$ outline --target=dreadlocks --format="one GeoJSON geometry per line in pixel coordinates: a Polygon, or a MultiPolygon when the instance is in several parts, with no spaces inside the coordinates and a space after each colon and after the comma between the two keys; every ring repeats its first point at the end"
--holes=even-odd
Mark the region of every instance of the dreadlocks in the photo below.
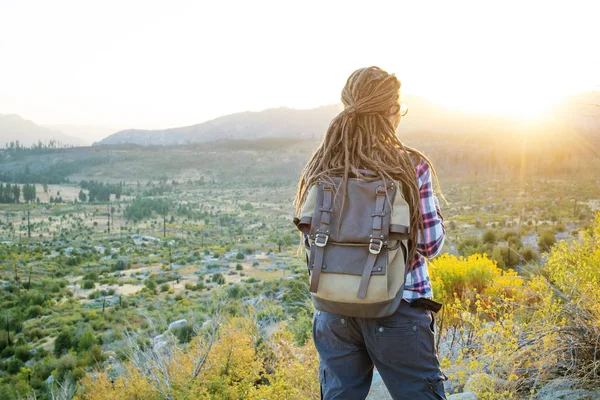
{"type": "Polygon", "coordinates": [[[424,159],[429,165],[438,188],[439,183],[431,162],[420,152],[402,144],[395,132],[392,120],[400,116],[399,94],[401,83],[395,76],[375,66],[356,70],[350,75],[342,92],[341,99],[346,109],[332,120],[320,145],[303,170],[300,178],[295,202],[297,215],[299,214],[310,187],[319,180],[324,180],[332,176],[342,176],[342,192],[346,194],[347,182],[350,174],[363,179],[369,179],[358,170],[364,169],[376,172],[380,179],[391,179],[401,183],[403,195],[410,207],[410,240],[409,259],[413,260],[416,249],[418,230],[423,228],[423,220],[419,206],[419,190],[414,163],[424,159]]]}

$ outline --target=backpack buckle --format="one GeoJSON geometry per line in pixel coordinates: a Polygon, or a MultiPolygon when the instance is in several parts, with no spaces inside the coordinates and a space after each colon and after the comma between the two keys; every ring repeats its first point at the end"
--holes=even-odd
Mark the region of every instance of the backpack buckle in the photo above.
{"type": "Polygon", "coordinates": [[[323,233],[317,233],[315,236],[315,240],[314,242],[317,247],[325,247],[326,243],[327,245],[328,237],[329,237],[327,234],[323,233]]]}
{"type": "Polygon", "coordinates": [[[383,241],[380,239],[376,239],[372,238],[370,239],[369,248],[369,252],[376,255],[380,253],[382,249],[383,245],[383,241]]]}

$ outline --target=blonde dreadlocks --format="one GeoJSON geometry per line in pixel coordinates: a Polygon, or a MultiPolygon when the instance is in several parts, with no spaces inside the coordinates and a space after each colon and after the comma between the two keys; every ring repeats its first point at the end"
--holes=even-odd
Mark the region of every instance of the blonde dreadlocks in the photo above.
{"type": "Polygon", "coordinates": [[[419,207],[420,197],[414,162],[419,162],[422,158],[428,163],[438,187],[437,176],[430,161],[420,152],[402,144],[396,134],[392,121],[393,116],[398,118],[400,113],[399,95],[401,83],[395,76],[375,66],[356,70],[350,75],[342,92],[341,100],[346,108],[332,120],[322,142],[305,167],[302,172],[295,201],[296,213],[299,214],[310,187],[319,180],[324,180],[331,176],[343,176],[342,187],[345,193],[349,174],[368,180],[359,170],[364,169],[376,172],[381,179],[387,178],[400,182],[404,198],[410,206],[410,240],[409,259],[413,260],[416,249],[418,230],[423,228],[423,219],[419,207]]]}

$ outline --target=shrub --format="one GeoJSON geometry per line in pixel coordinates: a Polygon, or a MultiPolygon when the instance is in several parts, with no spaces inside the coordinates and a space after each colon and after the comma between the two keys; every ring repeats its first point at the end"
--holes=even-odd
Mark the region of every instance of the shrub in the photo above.
{"type": "Polygon", "coordinates": [[[217,273],[212,276],[212,282],[214,282],[220,285],[224,284],[225,283],[225,279],[223,275],[221,273],[217,273]]]}
{"type": "Polygon", "coordinates": [[[542,251],[549,251],[551,247],[555,244],[556,244],[556,238],[554,232],[553,232],[549,230],[542,232],[542,233],[539,237],[538,241],[538,245],[542,251]]]}
{"type": "Polygon", "coordinates": [[[537,261],[539,257],[539,255],[532,249],[528,247],[523,249],[521,252],[521,256],[525,262],[530,262],[537,261]]]}
{"type": "Polygon", "coordinates": [[[93,281],[89,280],[84,280],[82,286],[83,289],[93,289],[95,287],[95,283],[93,281]]]}
{"type": "Polygon", "coordinates": [[[190,342],[190,341],[196,334],[193,328],[190,324],[187,324],[182,326],[172,329],[173,334],[176,336],[180,344],[185,344],[190,342]]]}
{"type": "Polygon", "coordinates": [[[112,271],[120,271],[128,269],[128,264],[125,260],[121,259],[119,259],[112,267],[112,271]]]}
{"type": "Polygon", "coordinates": [[[30,353],[30,349],[27,345],[24,345],[20,346],[16,346],[14,352],[14,356],[24,362],[28,361],[31,355],[30,353]]]}
{"type": "Polygon", "coordinates": [[[23,361],[17,358],[13,358],[7,363],[6,370],[9,374],[13,374],[13,375],[18,373],[24,365],[23,361]]]}
{"type": "Polygon", "coordinates": [[[90,330],[86,330],[81,336],[79,339],[78,345],[77,347],[80,352],[83,352],[91,349],[93,345],[94,345],[98,342],[96,338],[90,330]]]}
{"type": "Polygon", "coordinates": [[[492,229],[488,229],[483,233],[482,238],[483,243],[495,244],[498,240],[498,236],[496,231],[492,229]]]}
{"type": "Polygon", "coordinates": [[[516,266],[520,263],[521,259],[520,254],[512,248],[505,246],[495,246],[493,250],[491,258],[495,261],[500,268],[512,268],[516,266]]]}
{"type": "Polygon", "coordinates": [[[55,356],[59,357],[71,348],[74,340],[71,332],[67,331],[62,331],[57,337],[54,346],[54,352],[55,356]]]}
{"type": "Polygon", "coordinates": [[[483,253],[483,249],[480,240],[476,237],[468,237],[461,239],[459,243],[457,248],[460,255],[467,257],[473,254],[479,253],[483,253]]]}
{"type": "Polygon", "coordinates": [[[28,319],[37,317],[43,314],[43,309],[41,306],[37,305],[29,307],[26,311],[26,314],[28,319]]]}
{"type": "Polygon", "coordinates": [[[156,289],[157,285],[155,281],[154,280],[149,278],[144,281],[144,285],[150,290],[152,291],[156,289]]]}

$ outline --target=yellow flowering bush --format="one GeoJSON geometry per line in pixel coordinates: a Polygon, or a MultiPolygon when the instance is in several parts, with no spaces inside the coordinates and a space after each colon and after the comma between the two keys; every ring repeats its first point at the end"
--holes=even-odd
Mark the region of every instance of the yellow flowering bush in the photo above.
{"type": "Polygon", "coordinates": [[[457,355],[450,355],[442,360],[442,365],[452,371],[448,374],[457,387],[472,391],[481,399],[516,399],[533,393],[551,378],[568,376],[579,378],[582,384],[597,382],[600,375],[600,361],[597,356],[600,333],[600,235],[600,214],[581,242],[561,242],[553,247],[541,274],[524,280],[513,271],[501,272],[484,256],[474,256],[462,260],[448,255],[432,264],[433,285],[439,285],[439,297],[445,301],[445,312],[450,322],[439,336],[457,335],[459,339],[452,337],[451,344],[457,343],[461,345],[457,355]],[[479,277],[477,285],[469,286],[469,275],[464,272],[470,263],[476,271],[470,275],[479,277]],[[452,277],[446,283],[443,277],[452,277]],[[486,277],[484,286],[480,277],[486,277]],[[448,290],[457,287],[463,290],[448,290]]]}
{"type": "MultiPolygon", "coordinates": [[[[115,379],[109,379],[110,371],[98,371],[87,375],[80,381],[81,389],[76,399],[97,400],[209,399],[255,400],[266,399],[319,399],[318,358],[314,345],[310,341],[301,347],[295,346],[292,334],[287,331],[278,333],[264,343],[260,343],[256,320],[250,316],[231,318],[221,325],[213,342],[199,335],[184,347],[175,346],[170,348],[165,358],[146,358],[146,362],[151,364],[149,369],[144,369],[134,362],[125,363],[125,374],[115,379]]],[[[161,352],[157,349],[153,354],[161,352]]]]}

